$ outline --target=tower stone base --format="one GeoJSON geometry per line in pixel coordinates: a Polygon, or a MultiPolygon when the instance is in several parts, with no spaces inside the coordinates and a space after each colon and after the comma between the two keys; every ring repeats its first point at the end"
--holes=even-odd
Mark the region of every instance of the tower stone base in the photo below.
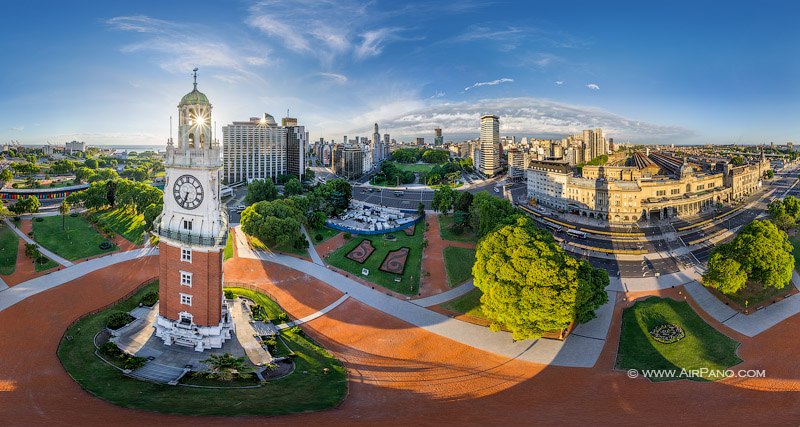
{"type": "Polygon", "coordinates": [[[222,319],[219,325],[213,326],[201,326],[178,320],[171,320],[159,315],[155,323],[156,331],[156,336],[162,339],[165,345],[169,346],[174,344],[193,348],[196,351],[201,352],[207,349],[217,348],[221,348],[225,341],[232,338],[232,334],[234,327],[232,319],[226,302],[223,302],[222,313],[222,319]]]}

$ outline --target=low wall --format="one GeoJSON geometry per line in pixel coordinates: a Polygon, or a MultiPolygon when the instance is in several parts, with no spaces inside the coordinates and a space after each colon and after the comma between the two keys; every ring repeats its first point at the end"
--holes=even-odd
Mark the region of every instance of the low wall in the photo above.
{"type": "MultiPolygon", "coordinates": [[[[393,228],[380,230],[367,230],[353,229],[337,224],[332,223],[328,220],[325,224],[327,227],[332,228],[339,231],[346,232],[357,235],[375,235],[395,232],[400,231],[408,227],[421,221],[424,216],[419,216],[411,222],[393,228]]],[[[413,213],[417,213],[414,209],[413,213]]]]}

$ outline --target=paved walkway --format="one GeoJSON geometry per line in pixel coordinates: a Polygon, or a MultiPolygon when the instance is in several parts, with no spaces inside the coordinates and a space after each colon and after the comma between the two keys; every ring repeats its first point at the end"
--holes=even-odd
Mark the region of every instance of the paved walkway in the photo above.
{"type": "MultiPolygon", "coordinates": [[[[777,302],[747,315],[737,312],[723,303],[697,281],[693,281],[684,287],[687,291],[703,310],[716,320],[744,335],[751,337],[755,336],[796,314],[800,313],[800,296],[795,295],[777,302]]],[[[793,271],[791,284],[800,290],[800,276],[797,271],[793,271]]]]}
{"type": "Polygon", "coordinates": [[[309,322],[322,316],[337,307],[348,299],[350,296],[349,294],[345,294],[335,301],[323,309],[304,317],[294,321],[278,325],[277,326],[278,330],[283,330],[289,328],[305,323],[309,322]]]}
{"type": "Polygon", "coordinates": [[[254,335],[257,335],[253,325],[249,323],[250,315],[244,311],[243,303],[237,303],[239,299],[231,305],[231,313],[233,320],[235,331],[235,339],[238,339],[239,343],[250,361],[257,366],[263,366],[271,362],[272,357],[268,351],[262,346],[254,335]]]}
{"type": "Polygon", "coordinates": [[[115,253],[103,257],[91,259],[61,270],[56,271],[27,281],[7,289],[0,291],[0,311],[5,309],[31,296],[56,287],[85,275],[93,271],[119,263],[143,257],[158,255],[158,248],[140,249],[119,253],[115,253]]]}
{"type": "Polygon", "coordinates": [[[442,293],[427,297],[411,300],[409,301],[422,307],[429,307],[438,305],[457,298],[466,294],[475,289],[472,278],[469,281],[450,290],[442,293]]]}
{"type": "MultiPolygon", "coordinates": [[[[538,340],[513,341],[508,333],[498,332],[491,332],[488,328],[460,321],[409,302],[397,299],[378,290],[373,290],[322,266],[300,259],[280,254],[257,252],[257,257],[263,260],[277,263],[306,273],[349,295],[367,305],[428,331],[485,351],[535,363],[577,367],[592,367],[596,362],[605,343],[604,337],[600,339],[588,336],[572,335],[564,341],[542,339],[538,340]]],[[[592,321],[604,324],[586,326],[591,330],[603,330],[607,316],[602,315],[592,321]]],[[[614,298],[610,303],[600,309],[599,312],[613,311],[614,298]]],[[[606,333],[609,325],[605,325],[606,333]]]]}
{"type": "MultiPolygon", "coordinates": [[[[304,226],[301,226],[301,230],[303,233],[309,245],[308,252],[311,258],[314,263],[320,265],[324,265],[324,263],[319,255],[316,250],[314,243],[311,238],[304,226]]],[[[237,233],[238,235],[238,230],[237,233]]]]}
{"type": "Polygon", "coordinates": [[[32,243],[37,245],[41,253],[57,263],[61,265],[66,267],[70,267],[74,265],[72,262],[60,256],[45,248],[36,242],[16,227],[10,220],[6,218],[5,221],[6,225],[11,229],[21,238],[27,243],[32,243]]]}
{"type": "Polygon", "coordinates": [[[624,278],[616,277],[610,277],[610,283],[609,290],[620,292],[637,292],[663,289],[680,286],[690,282],[700,280],[701,275],[692,267],[683,269],[676,273],[661,275],[658,277],[624,278]]]}

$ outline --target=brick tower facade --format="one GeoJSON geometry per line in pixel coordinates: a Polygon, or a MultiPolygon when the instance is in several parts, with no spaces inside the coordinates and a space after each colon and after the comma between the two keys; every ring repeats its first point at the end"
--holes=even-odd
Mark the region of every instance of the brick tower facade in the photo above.
{"type": "Polygon", "coordinates": [[[212,139],[211,124],[212,107],[205,95],[198,91],[195,72],[194,90],[183,97],[179,104],[178,137],[177,145],[170,137],[167,145],[165,165],[166,172],[163,213],[154,222],[154,233],[159,236],[160,265],[159,314],[156,323],[156,334],[167,345],[180,345],[193,347],[197,351],[221,347],[226,340],[231,338],[232,321],[223,297],[223,251],[227,236],[227,215],[220,199],[221,172],[220,145],[212,139]]]}

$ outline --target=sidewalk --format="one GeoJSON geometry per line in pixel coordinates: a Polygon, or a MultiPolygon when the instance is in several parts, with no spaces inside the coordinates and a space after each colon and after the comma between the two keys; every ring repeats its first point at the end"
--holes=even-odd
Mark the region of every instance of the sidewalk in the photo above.
{"type": "Polygon", "coordinates": [[[20,230],[7,218],[3,221],[5,221],[6,225],[28,244],[35,244],[39,247],[39,251],[46,256],[55,262],[65,267],[70,267],[74,265],[72,262],[60,256],[45,248],[36,242],[20,230]]]}
{"type": "MultiPolygon", "coordinates": [[[[397,299],[378,290],[371,289],[326,268],[314,263],[284,255],[258,252],[258,259],[277,263],[306,273],[349,295],[367,305],[428,331],[479,349],[508,357],[541,364],[578,367],[592,367],[597,361],[605,343],[604,338],[575,335],[568,337],[566,341],[546,340],[535,340],[515,341],[511,339],[510,334],[501,332],[495,333],[485,327],[463,322],[429,310],[411,302],[397,299]]],[[[599,324],[586,327],[597,331],[608,330],[605,320],[605,315],[591,321],[599,324]]],[[[613,309],[613,302],[600,310],[613,309]]]]}
{"type": "MultiPolygon", "coordinates": [[[[687,291],[703,310],[716,320],[745,336],[752,337],[759,334],[792,316],[800,313],[800,296],[796,295],[782,300],[747,315],[738,312],[727,306],[712,294],[699,282],[695,281],[685,286],[687,291]]],[[[800,276],[796,271],[792,271],[792,285],[800,290],[800,276]]]]}
{"type": "Polygon", "coordinates": [[[119,253],[115,253],[76,264],[70,267],[29,280],[7,289],[0,291],[0,311],[20,302],[29,297],[56,287],[102,268],[139,258],[158,255],[158,248],[142,249],[119,253]]]}

